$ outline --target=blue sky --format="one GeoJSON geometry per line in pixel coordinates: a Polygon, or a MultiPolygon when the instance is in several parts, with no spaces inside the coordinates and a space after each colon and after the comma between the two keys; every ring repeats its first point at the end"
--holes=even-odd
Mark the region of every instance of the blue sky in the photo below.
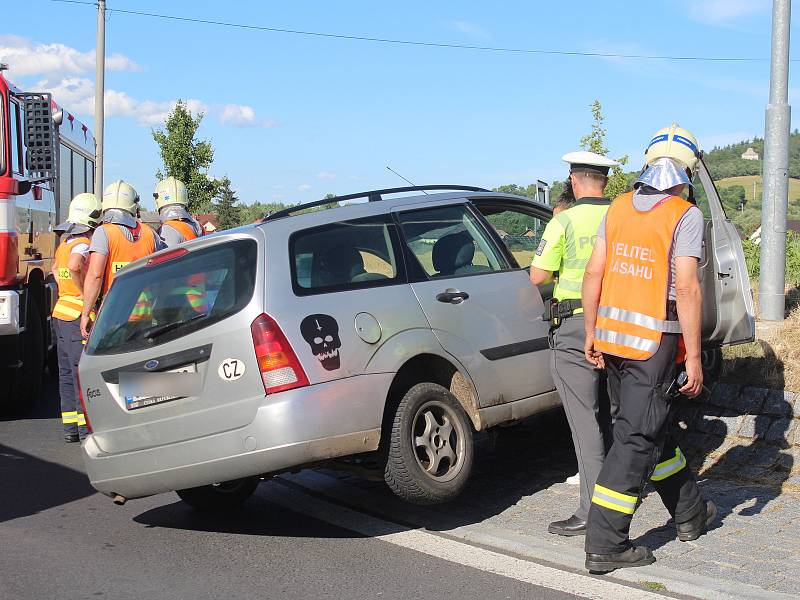
{"type": "MultiPolygon", "coordinates": [[[[207,113],[199,134],[213,142],[216,150],[212,176],[229,175],[242,201],[308,202],[331,192],[339,194],[404,184],[384,167],[389,165],[416,183],[454,183],[487,186],[562,178],[567,171],[559,156],[574,149],[591,124],[589,106],[595,98],[603,103],[611,155],[630,154],[637,168],[649,134],[675,120],[696,133],[704,149],[763,134],[770,63],[723,63],[533,55],[382,44],[261,32],[111,13],[107,24],[106,181],[122,178],[132,182],[144,198],[149,198],[160,159],[150,133],[178,97],[207,113]]],[[[652,55],[744,56],[770,58],[771,1],[765,0],[684,0],[637,2],[425,2],[410,0],[400,3],[295,1],[291,2],[108,0],[108,7],[275,27],[354,35],[485,46],[652,55]]],[[[33,0],[6,4],[0,34],[0,59],[11,64],[11,79],[22,88],[54,89],[57,101],[91,124],[93,97],[95,15],[93,7],[33,0]]],[[[790,102],[798,103],[800,88],[795,79],[800,63],[791,63],[790,102]]]]}

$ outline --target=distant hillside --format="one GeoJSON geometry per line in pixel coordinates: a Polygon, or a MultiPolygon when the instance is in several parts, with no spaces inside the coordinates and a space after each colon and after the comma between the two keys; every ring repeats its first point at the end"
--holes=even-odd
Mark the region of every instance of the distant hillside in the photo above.
{"type": "MultiPolygon", "coordinates": [[[[704,160],[715,181],[726,178],[744,176],[761,176],[763,166],[764,141],[761,137],[720,148],[716,148],[705,152],[704,160]],[[740,156],[751,146],[759,156],[759,160],[755,161],[744,160],[740,156]]],[[[796,130],[790,135],[789,152],[789,178],[800,178],[800,132],[796,130]]]]}

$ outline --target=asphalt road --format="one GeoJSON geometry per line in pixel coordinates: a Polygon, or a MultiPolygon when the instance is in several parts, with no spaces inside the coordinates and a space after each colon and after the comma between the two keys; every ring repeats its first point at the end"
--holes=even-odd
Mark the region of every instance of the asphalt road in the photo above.
{"type": "Polygon", "coordinates": [[[262,484],[258,492],[237,513],[219,516],[193,512],[172,493],[134,501],[120,508],[91,488],[84,474],[78,445],[61,442],[55,387],[50,383],[32,418],[0,421],[0,598],[18,599],[73,598],[244,598],[537,598],[558,599],[575,597],[444,560],[339,528],[272,503],[267,497],[273,482],[262,484]]]}

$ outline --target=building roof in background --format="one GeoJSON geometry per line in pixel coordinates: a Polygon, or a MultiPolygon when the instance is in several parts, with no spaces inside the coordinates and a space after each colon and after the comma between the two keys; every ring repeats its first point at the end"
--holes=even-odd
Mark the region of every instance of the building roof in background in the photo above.
{"type": "Polygon", "coordinates": [[[206,232],[211,232],[216,231],[219,227],[219,223],[217,214],[213,213],[202,213],[200,214],[194,214],[192,215],[195,219],[206,232]]]}
{"type": "Polygon", "coordinates": [[[158,212],[150,211],[141,211],[140,214],[141,221],[146,224],[153,226],[160,226],[160,217],[158,212]]]}

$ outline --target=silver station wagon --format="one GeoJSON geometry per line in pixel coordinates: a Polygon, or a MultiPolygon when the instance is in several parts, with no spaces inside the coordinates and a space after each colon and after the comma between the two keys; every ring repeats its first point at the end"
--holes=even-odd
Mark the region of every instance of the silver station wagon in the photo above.
{"type": "MultiPolygon", "coordinates": [[[[105,300],[80,364],[81,391],[91,432],[82,448],[91,485],[118,502],[173,490],[187,503],[203,509],[231,507],[252,495],[259,481],[281,471],[367,453],[380,462],[387,484],[398,496],[415,503],[438,503],[453,498],[465,487],[474,461],[473,433],[559,406],[548,366],[548,323],[541,318],[552,289],[532,286],[526,268],[552,209],[534,200],[463,186],[426,186],[376,191],[326,200],[273,214],[262,223],[200,238],[133,263],[119,274],[105,300]],[[513,223],[515,236],[500,230],[513,223]]],[[[709,215],[702,272],[705,303],[703,335],[709,349],[754,338],[752,300],[739,237],[726,217],[704,166],[700,169],[709,215]]]]}

